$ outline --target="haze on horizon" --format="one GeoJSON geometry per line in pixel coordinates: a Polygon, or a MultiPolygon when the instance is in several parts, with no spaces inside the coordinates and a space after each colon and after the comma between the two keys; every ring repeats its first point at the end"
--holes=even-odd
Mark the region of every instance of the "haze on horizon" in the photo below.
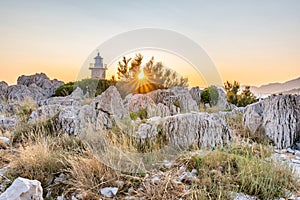
{"type": "Polygon", "coordinates": [[[75,80],[84,61],[97,46],[106,40],[117,34],[139,28],[149,27],[173,30],[189,37],[201,46],[208,54],[214,62],[223,80],[236,80],[245,85],[260,85],[272,82],[284,82],[300,76],[300,1],[294,0],[266,0],[262,1],[256,0],[241,1],[237,0],[221,1],[190,1],[186,2],[177,0],[161,1],[156,0],[152,1],[143,0],[139,1],[101,1],[97,0],[85,1],[58,0],[50,1],[32,1],[10,0],[12,1],[0,1],[0,67],[1,71],[0,79],[12,84],[16,82],[18,76],[24,74],[33,74],[42,71],[52,78],[57,78],[66,82],[75,80]]]}

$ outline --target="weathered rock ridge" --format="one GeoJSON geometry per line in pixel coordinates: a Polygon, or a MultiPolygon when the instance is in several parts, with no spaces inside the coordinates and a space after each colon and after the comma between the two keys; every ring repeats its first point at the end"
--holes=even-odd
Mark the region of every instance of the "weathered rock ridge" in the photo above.
{"type": "Polygon", "coordinates": [[[172,116],[165,117],[158,120],[151,121],[151,119],[145,124],[141,124],[137,132],[136,133],[136,137],[143,139],[147,137],[152,138],[158,134],[165,134],[169,142],[172,146],[180,148],[184,148],[194,146],[207,149],[213,148],[217,146],[223,146],[226,144],[230,144],[233,140],[233,133],[225,122],[223,118],[217,115],[210,114],[206,113],[186,113],[172,116]]]}
{"type": "Polygon", "coordinates": [[[36,102],[46,99],[53,95],[55,90],[64,83],[55,79],[54,80],[50,80],[45,74],[41,73],[39,74],[38,74],[27,76],[24,75],[19,77],[17,81],[17,85],[13,85],[9,86],[4,82],[0,82],[0,103],[4,101],[8,102],[9,103],[21,102],[27,100],[32,100],[36,102]]]}
{"type": "Polygon", "coordinates": [[[266,137],[272,140],[276,146],[280,149],[285,148],[291,146],[294,142],[299,141],[300,137],[300,111],[299,96],[287,95],[280,95],[278,96],[273,96],[256,103],[249,105],[245,108],[245,112],[243,118],[243,123],[245,127],[250,133],[252,135],[256,135],[262,137],[266,137]]]}

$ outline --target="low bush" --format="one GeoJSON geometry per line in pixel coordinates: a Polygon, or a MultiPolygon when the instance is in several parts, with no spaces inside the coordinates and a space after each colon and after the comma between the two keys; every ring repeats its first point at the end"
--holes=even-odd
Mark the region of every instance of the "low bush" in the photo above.
{"type": "Polygon", "coordinates": [[[217,87],[213,86],[211,86],[203,90],[203,92],[201,94],[201,100],[204,104],[209,103],[211,107],[212,106],[218,105],[217,104],[219,99],[219,95],[217,87]]]}
{"type": "Polygon", "coordinates": [[[56,89],[54,96],[65,96],[70,95],[73,91],[74,89],[78,87],[82,89],[85,94],[88,93],[90,97],[94,97],[101,94],[103,92],[109,87],[116,84],[116,82],[112,80],[100,79],[83,79],[83,80],[75,82],[70,82],[61,86],[60,87],[56,89]]]}
{"type": "Polygon", "coordinates": [[[71,94],[73,92],[74,88],[74,82],[71,82],[67,83],[63,85],[62,85],[55,90],[55,92],[54,96],[67,96],[71,94]]]}
{"type": "Polygon", "coordinates": [[[130,117],[132,120],[136,120],[138,118],[142,119],[140,120],[147,119],[148,114],[146,109],[142,109],[136,112],[132,112],[130,113],[130,117]]]}

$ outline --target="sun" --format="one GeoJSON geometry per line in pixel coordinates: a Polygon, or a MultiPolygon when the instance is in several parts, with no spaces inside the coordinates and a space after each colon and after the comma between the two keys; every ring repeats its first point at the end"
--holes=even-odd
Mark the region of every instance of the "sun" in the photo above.
{"type": "Polygon", "coordinates": [[[145,75],[143,70],[141,70],[141,71],[138,75],[138,79],[140,79],[140,80],[145,78],[145,75]]]}

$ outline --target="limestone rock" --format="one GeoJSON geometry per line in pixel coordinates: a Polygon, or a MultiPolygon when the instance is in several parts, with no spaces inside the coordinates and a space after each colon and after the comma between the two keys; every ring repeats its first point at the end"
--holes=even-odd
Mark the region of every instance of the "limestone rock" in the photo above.
{"type": "Polygon", "coordinates": [[[118,188],[116,187],[104,187],[106,188],[102,188],[100,191],[101,194],[107,198],[111,198],[115,196],[116,196],[117,192],[118,192],[118,188]]]}
{"type": "Polygon", "coordinates": [[[0,116],[0,132],[4,132],[8,130],[13,130],[17,122],[17,118],[15,117],[8,117],[0,116]]]}
{"type": "Polygon", "coordinates": [[[9,138],[0,136],[0,141],[1,141],[7,145],[10,143],[10,139],[9,138]]]}
{"type": "MultiPolygon", "coordinates": [[[[83,134],[90,127],[93,131],[112,127],[112,122],[109,114],[98,107],[96,105],[99,100],[95,98],[90,105],[83,105],[84,98],[83,91],[78,87],[73,93],[68,96],[64,97],[53,97],[43,101],[41,106],[36,110],[31,113],[29,121],[31,123],[35,123],[38,121],[43,121],[57,116],[56,122],[56,126],[57,130],[65,132],[71,135],[76,135],[83,134]]],[[[106,101],[110,101],[109,99],[106,101]]],[[[115,104],[111,104],[114,106],[115,104]]]]}
{"type": "Polygon", "coordinates": [[[8,85],[6,82],[2,81],[0,83],[0,103],[6,100],[6,97],[5,97],[8,85]]]}
{"type": "Polygon", "coordinates": [[[235,105],[230,103],[227,101],[227,97],[225,92],[223,88],[218,87],[217,90],[218,88],[218,95],[219,93],[218,102],[216,106],[217,107],[220,109],[233,109],[237,107],[235,105]]]}
{"type": "Polygon", "coordinates": [[[46,74],[42,73],[35,73],[37,74],[27,76],[25,75],[18,77],[17,81],[17,85],[21,85],[28,86],[28,87],[33,84],[34,84],[41,88],[45,91],[47,95],[45,96],[49,97],[54,94],[55,90],[60,86],[64,84],[62,81],[58,81],[57,79],[51,80],[48,78],[46,74]]]}
{"type": "Polygon", "coordinates": [[[189,90],[189,92],[192,97],[196,102],[199,106],[199,103],[201,103],[201,98],[202,90],[197,86],[198,87],[194,87],[189,90]]]}
{"type": "Polygon", "coordinates": [[[149,117],[156,116],[156,105],[152,99],[146,95],[140,94],[134,94],[136,95],[132,95],[128,103],[128,108],[129,112],[137,112],[143,109],[147,111],[148,118],[149,117]]]}
{"type": "Polygon", "coordinates": [[[52,118],[53,117],[63,111],[63,113],[59,115],[61,116],[65,115],[69,117],[74,110],[75,108],[73,107],[80,107],[83,103],[83,92],[80,88],[76,88],[71,94],[65,97],[52,97],[43,101],[40,102],[41,106],[36,110],[31,113],[29,121],[30,123],[34,123],[37,121],[41,121],[52,118]],[[73,111],[68,111],[70,109],[73,111]]]}
{"type": "Polygon", "coordinates": [[[9,86],[4,82],[0,82],[0,102],[2,101],[6,101],[10,103],[18,102],[26,100],[32,100],[36,102],[42,101],[43,100],[49,97],[54,94],[54,92],[57,88],[63,84],[63,82],[56,80],[50,80],[45,74],[41,73],[42,74],[37,74],[29,76],[20,76],[17,81],[17,85],[13,85],[9,86]]]}
{"type": "Polygon", "coordinates": [[[215,115],[211,115],[206,113],[189,113],[185,114],[181,114],[173,116],[166,117],[162,125],[162,129],[163,133],[167,135],[167,137],[171,143],[175,146],[180,147],[188,147],[194,145],[196,145],[201,148],[212,148],[218,146],[222,146],[229,143],[233,140],[233,136],[232,132],[228,126],[222,118],[215,115]]]}
{"type": "Polygon", "coordinates": [[[83,96],[83,92],[78,86],[70,95],[63,97],[52,97],[40,102],[41,105],[52,105],[69,106],[80,106],[83,104],[84,94],[83,96]]]}
{"type": "MultiPolygon", "coordinates": [[[[161,103],[158,103],[156,107],[155,115],[157,116],[164,117],[169,116],[171,115],[171,111],[170,111],[169,107],[168,107],[165,105],[161,103]]],[[[180,111],[176,110],[178,108],[175,106],[171,106],[171,109],[173,109],[172,113],[173,111],[173,113],[178,112],[180,111]]]]}
{"type": "Polygon", "coordinates": [[[27,199],[41,200],[43,199],[42,194],[43,194],[43,190],[39,181],[35,180],[31,180],[19,177],[19,178],[16,179],[12,184],[5,192],[0,195],[0,200],[29,200],[27,199]]]}
{"type": "Polygon", "coordinates": [[[251,135],[266,137],[272,140],[278,149],[286,148],[292,145],[293,143],[298,141],[300,137],[300,105],[297,101],[298,97],[290,95],[281,95],[277,96],[273,96],[253,104],[246,106],[243,118],[243,123],[246,129],[248,129],[251,135]]]}
{"type": "Polygon", "coordinates": [[[11,85],[13,86],[8,86],[6,94],[6,97],[7,101],[12,103],[15,102],[19,102],[27,100],[39,101],[45,99],[46,97],[44,91],[40,88],[35,85],[32,85],[29,87],[22,85],[11,85]]]}
{"type": "Polygon", "coordinates": [[[94,108],[99,110],[109,115],[115,117],[113,118],[119,119],[123,118],[127,113],[125,108],[124,107],[122,98],[116,87],[112,86],[109,87],[109,88],[105,90],[102,94],[97,96],[92,102],[91,104],[94,108]]]}
{"type": "Polygon", "coordinates": [[[178,87],[174,87],[176,88],[168,89],[162,89],[156,90],[146,94],[147,95],[157,104],[160,103],[167,106],[169,108],[170,112],[171,115],[175,115],[181,112],[185,112],[198,111],[198,106],[196,102],[192,97],[188,90],[186,88],[178,87]]]}
{"type": "Polygon", "coordinates": [[[172,91],[174,95],[173,99],[171,96],[171,100],[175,107],[178,102],[180,109],[180,111],[186,113],[184,112],[198,111],[198,106],[196,102],[192,97],[188,90],[186,88],[176,87],[174,88],[172,88],[171,91],[172,91]]]}
{"type": "Polygon", "coordinates": [[[125,97],[124,104],[125,108],[127,109],[129,113],[133,112],[137,112],[141,110],[146,110],[147,114],[147,117],[150,118],[156,116],[158,116],[163,117],[171,115],[169,107],[161,103],[155,104],[155,103],[152,98],[151,99],[148,95],[142,94],[136,94],[134,95],[130,94],[125,97]]]}
{"type": "Polygon", "coordinates": [[[90,130],[97,131],[102,130],[106,128],[111,128],[112,126],[112,122],[108,114],[107,114],[95,109],[93,106],[94,105],[86,105],[81,108],[78,117],[79,115],[80,121],[80,134],[84,134],[86,130],[90,130]]]}
{"type": "Polygon", "coordinates": [[[0,104],[0,113],[5,114],[8,116],[10,116],[14,115],[20,110],[21,106],[19,103],[11,103],[7,104],[0,104]]]}
{"type": "Polygon", "coordinates": [[[62,110],[62,106],[58,104],[53,104],[48,105],[43,105],[39,107],[34,111],[31,114],[29,118],[29,123],[33,124],[39,121],[42,121],[47,120],[52,118],[56,115],[62,110]]]}
{"type": "Polygon", "coordinates": [[[57,129],[67,133],[70,135],[76,135],[78,132],[79,134],[79,130],[80,124],[79,126],[80,120],[80,119],[78,116],[80,109],[81,108],[72,106],[68,106],[63,108],[62,109],[59,113],[57,121],[57,129]]]}
{"type": "Polygon", "coordinates": [[[90,105],[85,105],[81,107],[64,107],[61,111],[58,116],[57,125],[58,130],[60,130],[69,134],[70,135],[79,135],[86,134],[86,131],[97,131],[106,129],[112,127],[112,121],[107,113],[97,110],[92,106],[90,105]]]}
{"type": "Polygon", "coordinates": [[[156,138],[155,137],[157,133],[157,126],[154,126],[146,123],[142,123],[138,128],[138,129],[135,134],[136,134],[136,137],[143,140],[150,139],[156,138]]]}
{"type": "Polygon", "coordinates": [[[158,133],[166,135],[167,140],[173,147],[186,148],[192,146],[197,146],[201,148],[209,149],[218,146],[222,146],[226,144],[230,144],[233,139],[233,133],[225,122],[223,118],[216,115],[204,113],[188,113],[184,114],[180,114],[163,118],[158,121],[151,122],[148,119],[147,124],[142,124],[139,126],[135,136],[140,139],[150,139],[154,138],[158,133]]]}

